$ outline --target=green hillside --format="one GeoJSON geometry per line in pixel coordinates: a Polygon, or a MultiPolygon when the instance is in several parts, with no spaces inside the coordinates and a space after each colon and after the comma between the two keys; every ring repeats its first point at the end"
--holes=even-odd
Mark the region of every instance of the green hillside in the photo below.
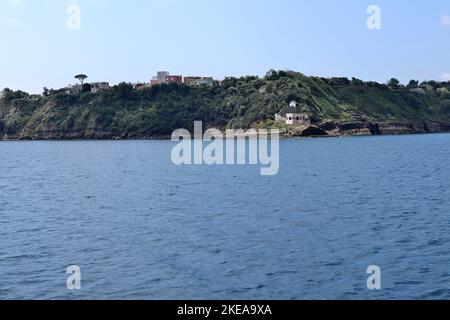
{"type": "Polygon", "coordinates": [[[450,131],[450,83],[426,82],[419,84],[413,81],[406,87],[391,79],[389,85],[362,81],[357,79],[308,77],[298,73],[280,71],[267,78],[250,77],[228,78],[212,87],[192,87],[175,85],[159,85],[141,90],[133,90],[131,85],[123,83],[101,92],[94,94],[87,91],[77,95],[69,95],[62,90],[56,91],[52,90],[45,96],[31,96],[24,92],[5,89],[0,100],[0,139],[75,139],[92,138],[96,139],[168,137],[175,129],[184,128],[192,130],[194,120],[202,120],[205,127],[230,128],[271,127],[276,126],[288,133],[294,130],[280,123],[274,123],[274,115],[293,100],[306,104],[314,126],[330,134],[366,132],[361,128],[377,126],[375,133],[431,132],[450,131]]]}

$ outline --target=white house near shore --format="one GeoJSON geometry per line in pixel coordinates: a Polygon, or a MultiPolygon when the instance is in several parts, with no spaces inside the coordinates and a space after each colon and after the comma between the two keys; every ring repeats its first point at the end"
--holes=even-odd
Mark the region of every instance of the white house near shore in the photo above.
{"type": "Polygon", "coordinates": [[[311,126],[311,120],[309,114],[302,110],[298,105],[297,101],[291,101],[288,107],[283,108],[279,113],[275,115],[275,121],[279,122],[283,122],[287,125],[301,126],[302,125],[307,126],[311,126]]]}

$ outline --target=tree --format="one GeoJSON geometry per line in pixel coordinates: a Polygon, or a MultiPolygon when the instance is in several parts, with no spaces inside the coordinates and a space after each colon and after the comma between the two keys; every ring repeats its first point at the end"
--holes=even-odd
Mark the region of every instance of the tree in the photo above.
{"type": "Polygon", "coordinates": [[[361,80],[356,78],[352,78],[352,81],[353,85],[358,86],[363,86],[364,84],[365,83],[361,80]]]}
{"type": "Polygon", "coordinates": [[[49,96],[49,89],[46,87],[44,87],[43,90],[43,96],[45,97],[49,96]]]}
{"type": "Polygon", "coordinates": [[[1,93],[1,97],[6,101],[8,101],[16,99],[25,99],[29,97],[29,94],[26,92],[19,90],[15,91],[8,88],[5,88],[1,93]]]}
{"type": "Polygon", "coordinates": [[[0,93],[0,99],[10,100],[9,99],[9,98],[11,94],[11,90],[8,88],[4,88],[0,93]]]}
{"type": "Polygon", "coordinates": [[[116,91],[121,98],[127,98],[129,97],[133,90],[133,89],[132,85],[124,82],[120,83],[115,87],[115,89],[116,91]]]}
{"type": "Polygon", "coordinates": [[[410,80],[409,84],[407,86],[408,89],[414,89],[418,87],[419,85],[419,81],[415,80],[410,80]]]}
{"type": "Polygon", "coordinates": [[[447,88],[443,87],[438,89],[437,90],[437,91],[441,97],[448,99],[450,98],[450,92],[447,88]]]}
{"type": "Polygon", "coordinates": [[[82,92],[91,92],[91,84],[83,84],[82,87],[82,92]]]}
{"type": "Polygon", "coordinates": [[[393,78],[389,80],[387,84],[390,88],[395,89],[397,89],[399,87],[400,81],[394,78],[393,78]]]}
{"type": "Polygon", "coordinates": [[[84,74],[78,74],[80,75],[76,75],[74,78],[80,81],[81,85],[83,85],[85,80],[89,77],[88,76],[84,74]]]}

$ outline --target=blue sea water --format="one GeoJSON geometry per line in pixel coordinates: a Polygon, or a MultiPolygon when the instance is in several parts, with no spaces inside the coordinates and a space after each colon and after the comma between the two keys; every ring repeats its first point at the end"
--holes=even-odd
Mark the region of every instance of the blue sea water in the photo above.
{"type": "Polygon", "coordinates": [[[173,142],[165,141],[0,142],[0,299],[450,299],[450,134],[282,140],[280,144],[280,171],[278,175],[263,177],[256,166],[173,166],[170,157],[173,142]],[[375,264],[382,269],[382,291],[368,291],[366,268],[375,264]],[[69,291],[66,287],[68,265],[80,265],[82,280],[82,290],[69,291]]]}

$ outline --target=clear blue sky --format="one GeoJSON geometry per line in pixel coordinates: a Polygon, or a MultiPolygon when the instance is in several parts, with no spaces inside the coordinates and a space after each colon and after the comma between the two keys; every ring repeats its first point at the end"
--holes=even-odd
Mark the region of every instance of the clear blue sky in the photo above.
{"type": "Polygon", "coordinates": [[[174,74],[193,75],[210,75],[220,79],[226,76],[263,75],[270,68],[300,71],[308,75],[357,77],[362,79],[384,82],[391,77],[396,77],[405,82],[412,78],[420,80],[441,80],[450,75],[450,0],[344,0],[116,0],[0,0],[0,88],[7,87],[39,93],[43,87],[58,88],[74,82],[73,74],[88,73],[90,81],[129,82],[148,81],[157,70],[167,70],[174,74]],[[371,31],[366,27],[367,7],[372,4],[378,5],[382,11],[382,30],[371,31]],[[81,7],[81,30],[71,31],[66,27],[67,6],[75,3],[81,7]]]}

